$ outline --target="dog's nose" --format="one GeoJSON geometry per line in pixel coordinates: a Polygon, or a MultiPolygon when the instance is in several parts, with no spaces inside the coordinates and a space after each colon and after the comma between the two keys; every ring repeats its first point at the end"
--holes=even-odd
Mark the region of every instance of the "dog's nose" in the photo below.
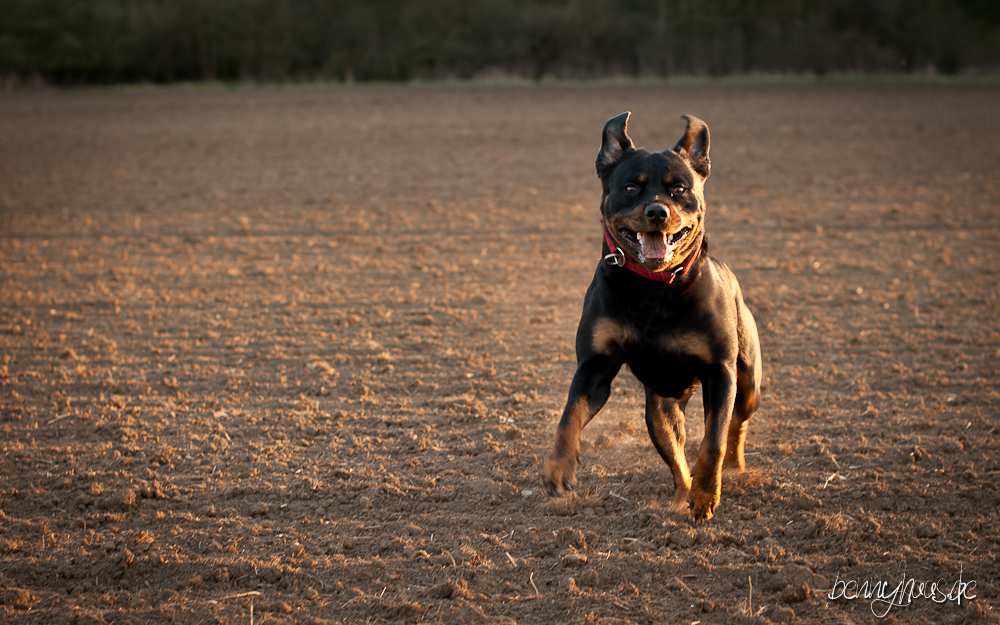
{"type": "Polygon", "coordinates": [[[668,211],[666,207],[658,204],[651,204],[645,208],[644,215],[647,220],[655,224],[660,224],[665,222],[668,217],[668,211]]]}

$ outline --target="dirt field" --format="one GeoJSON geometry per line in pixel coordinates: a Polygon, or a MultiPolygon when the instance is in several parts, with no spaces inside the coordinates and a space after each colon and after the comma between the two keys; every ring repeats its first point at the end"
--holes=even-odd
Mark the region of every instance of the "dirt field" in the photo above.
{"type": "MultiPolygon", "coordinates": [[[[1000,623],[1000,310],[1000,86],[965,84],[731,84],[675,86],[381,87],[1,94],[0,113],[0,618],[4,623],[703,623],[1000,623]],[[623,371],[608,405],[587,429],[577,495],[551,502],[540,491],[540,473],[574,368],[573,339],[582,301],[600,254],[599,183],[592,169],[605,119],[631,109],[630,133],[638,146],[671,147],[683,131],[682,113],[696,114],[711,126],[713,174],[707,185],[710,251],[735,269],[760,328],[765,370],[764,402],[750,426],[747,473],[726,477],[716,518],[699,526],[668,512],[673,480],[647,439],[638,383],[623,371]],[[940,580],[944,593],[895,607],[854,596],[866,580],[884,593],[909,580],[940,580]]],[[[700,398],[688,415],[690,460],[700,439],[700,398]]]]}

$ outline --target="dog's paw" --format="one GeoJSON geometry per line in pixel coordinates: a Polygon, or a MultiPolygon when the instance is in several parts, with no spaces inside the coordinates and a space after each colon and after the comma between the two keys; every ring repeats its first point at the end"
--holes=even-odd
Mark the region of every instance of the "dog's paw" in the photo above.
{"type": "Polygon", "coordinates": [[[553,454],[547,459],[543,468],[543,484],[548,497],[558,496],[573,491],[576,481],[575,473],[578,462],[576,456],[557,456],[553,454]]]}
{"type": "Polygon", "coordinates": [[[720,494],[717,492],[707,492],[697,488],[693,488],[688,497],[688,505],[694,521],[697,523],[707,521],[712,518],[714,512],[720,501],[720,494]]]}
{"type": "Polygon", "coordinates": [[[688,489],[680,489],[675,492],[675,496],[668,509],[671,513],[680,514],[686,514],[689,510],[688,497],[690,490],[688,489]]]}
{"type": "Polygon", "coordinates": [[[738,454],[734,453],[727,453],[724,459],[723,466],[722,465],[723,471],[730,473],[738,473],[744,471],[746,467],[746,463],[742,453],[738,454]]]}

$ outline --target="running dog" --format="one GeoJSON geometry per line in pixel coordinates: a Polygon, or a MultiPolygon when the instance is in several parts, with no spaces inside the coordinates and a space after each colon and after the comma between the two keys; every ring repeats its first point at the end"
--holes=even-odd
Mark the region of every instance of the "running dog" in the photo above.
{"type": "Polygon", "coordinates": [[[761,374],[761,359],[756,322],[743,300],[741,288],[730,268],[706,253],[704,183],[711,173],[709,128],[702,120],[686,115],[687,131],[673,148],[658,153],[635,147],[627,133],[628,111],[606,122],[596,168],[603,187],[601,210],[604,233],[603,258],[586,293],[576,337],[577,366],[552,450],[543,467],[543,483],[550,497],[572,490],[579,460],[581,431],[609,399],[611,383],[625,364],[645,387],[645,421],[653,445],[672,471],[676,489],[671,508],[679,512],[688,509],[696,522],[709,520],[720,502],[722,471],[745,469],[744,450],[748,421],[759,405],[761,374]],[[705,431],[692,474],[684,454],[685,426],[684,408],[700,383],[703,387],[705,431]]]}

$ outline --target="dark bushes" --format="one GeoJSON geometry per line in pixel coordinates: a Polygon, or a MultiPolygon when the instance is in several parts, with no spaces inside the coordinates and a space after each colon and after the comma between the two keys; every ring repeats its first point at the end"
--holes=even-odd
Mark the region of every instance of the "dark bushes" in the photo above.
{"type": "Polygon", "coordinates": [[[25,79],[36,77],[58,83],[107,83],[127,81],[332,79],[337,80],[401,80],[482,75],[589,77],[620,75],[726,74],[756,72],[935,72],[990,71],[1000,65],[1000,5],[993,0],[0,0],[0,74],[25,79]]]}

